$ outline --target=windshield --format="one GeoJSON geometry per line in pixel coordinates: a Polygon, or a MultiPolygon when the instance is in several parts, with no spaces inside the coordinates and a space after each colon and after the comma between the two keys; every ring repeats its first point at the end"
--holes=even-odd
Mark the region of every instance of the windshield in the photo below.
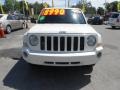
{"type": "Polygon", "coordinates": [[[114,18],[118,18],[119,14],[114,14],[110,17],[114,18]]]}
{"type": "MultiPolygon", "coordinates": [[[[82,13],[80,13],[82,12],[78,10],[66,9],[65,10],[63,15],[57,14],[55,16],[54,12],[55,13],[53,9],[53,14],[51,15],[48,14],[48,15],[41,14],[38,19],[38,23],[65,23],[78,24],[86,24],[86,22],[82,13]]],[[[41,12],[44,12],[45,8],[44,10],[41,12]]]]}

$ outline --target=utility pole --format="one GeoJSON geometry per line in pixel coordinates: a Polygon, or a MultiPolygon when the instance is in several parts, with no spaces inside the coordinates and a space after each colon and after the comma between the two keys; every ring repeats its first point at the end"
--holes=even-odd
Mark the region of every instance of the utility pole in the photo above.
{"type": "Polygon", "coordinates": [[[52,7],[54,7],[54,1],[52,0],[52,7]]]}
{"type": "Polygon", "coordinates": [[[66,6],[66,0],[65,1],[65,8],[66,6]]]}
{"type": "Polygon", "coordinates": [[[68,0],[68,7],[70,7],[70,0],[68,0]]]}
{"type": "Polygon", "coordinates": [[[4,13],[3,8],[1,2],[0,3],[0,8],[3,15],[4,13]]]}
{"type": "Polygon", "coordinates": [[[25,16],[24,4],[24,0],[23,1],[23,13],[25,16]]]}
{"type": "Polygon", "coordinates": [[[107,1],[105,0],[105,4],[104,11],[104,16],[106,13],[106,9],[107,1]]]}
{"type": "Polygon", "coordinates": [[[12,3],[13,7],[13,11],[14,13],[15,1],[16,0],[13,0],[13,5],[12,3]]]}

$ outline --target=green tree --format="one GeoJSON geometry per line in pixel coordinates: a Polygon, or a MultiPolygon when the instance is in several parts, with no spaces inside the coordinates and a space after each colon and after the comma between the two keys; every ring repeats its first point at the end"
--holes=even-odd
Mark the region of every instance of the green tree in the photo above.
{"type": "Polygon", "coordinates": [[[38,3],[37,1],[32,5],[34,9],[34,13],[38,15],[40,12],[45,6],[45,4],[49,7],[50,7],[49,4],[45,3],[38,3]]]}
{"type": "Polygon", "coordinates": [[[29,9],[30,10],[26,10],[25,4],[23,0],[18,1],[20,0],[5,0],[5,2],[3,6],[5,12],[8,13],[10,11],[15,12],[13,11],[18,11],[26,15],[30,14],[31,12],[31,8],[35,9],[34,10],[34,12],[37,16],[43,8],[47,5],[49,7],[50,7],[49,4],[46,3],[42,3],[36,2],[32,4],[28,2],[27,1],[29,9]]]}
{"type": "Polygon", "coordinates": [[[4,3],[6,11],[12,11],[13,10],[13,6],[14,4],[12,0],[5,0],[5,3],[4,3]]]}
{"type": "Polygon", "coordinates": [[[117,6],[118,2],[116,1],[115,1],[111,3],[112,7],[112,11],[113,11],[117,12],[118,10],[117,11],[117,6]]]}
{"type": "Polygon", "coordinates": [[[15,0],[15,3],[14,10],[20,11],[20,5],[19,1],[15,0]]]}
{"type": "Polygon", "coordinates": [[[96,8],[94,7],[87,7],[86,10],[86,14],[88,14],[95,15],[96,13],[96,8]]]}
{"type": "MultiPolygon", "coordinates": [[[[20,6],[19,10],[20,12],[26,15],[29,15],[29,10],[26,10],[26,6],[23,0],[18,2],[19,4],[19,8],[20,6]]],[[[28,5],[29,7],[29,3],[27,1],[28,5]]],[[[29,8],[30,10],[30,7],[29,8]]]]}
{"type": "Polygon", "coordinates": [[[97,12],[97,14],[104,15],[104,9],[102,7],[98,7],[97,12]]]}
{"type": "Polygon", "coordinates": [[[4,8],[5,12],[9,13],[7,12],[11,11],[19,11],[20,9],[20,5],[18,1],[16,0],[5,0],[3,8],[4,8]]]}
{"type": "Polygon", "coordinates": [[[112,7],[111,7],[110,3],[105,3],[104,6],[105,4],[105,8],[107,12],[108,12],[112,11],[112,7]]]}
{"type": "Polygon", "coordinates": [[[86,13],[89,14],[93,15],[96,14],[96,8],[92,6],[91,2],[88,2],[86,6],[86,13]]]}
{"type": "Polygon", "coordinates": [[[40,6],[38,2],[36,1],[33,5],[34,9],[34,13],[37,14],[38,14],[39,9],[39,5],[40,6]]]}
{"type": "MultiPolygon", "coordinates": [[[[96,8],[92,6],[91,2],[84,2],[85,6],[84,4],[85,8],[85,14],[93,14],[91,15],[96,14],[96,8]]],[[[78,1],[80,2],[75,5],[71,7],[73,7],[82,9],[83,5],[82,1],[78,1]]]]}
{"type": "Polygon", "coordinates": [[[118,1],[113,1],[115,2],[107,3],[104,4],[107,12],[117,12],[117,7],[118,1]]]}

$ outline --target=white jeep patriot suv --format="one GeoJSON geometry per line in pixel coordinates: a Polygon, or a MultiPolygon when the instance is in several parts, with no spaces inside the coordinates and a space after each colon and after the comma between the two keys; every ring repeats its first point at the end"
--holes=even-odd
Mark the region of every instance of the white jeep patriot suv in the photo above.
{"type": "Polygon", "coordinates": [[[120,27],[120,13],[118,12],[113,12],[109,19],[108,24],[109,25],[114,29],[114,28],[119,27],[120,27]]]}
{"type": "Polygon", "coordinates": [[[96,62],[100,60],[102,53],[103,48],[102,45],[101,35],[94,30],[91,26],[87,24],[85,17],[81,10],[77,8],[44,8],[39,15],[37,24],[31,28],[28,32],[26,32],[24,36],[23,41],[22,55],[24,60],[31,64],[43,65],[54,66],[73,66],[92,65],[96,63],[96,62]]]}

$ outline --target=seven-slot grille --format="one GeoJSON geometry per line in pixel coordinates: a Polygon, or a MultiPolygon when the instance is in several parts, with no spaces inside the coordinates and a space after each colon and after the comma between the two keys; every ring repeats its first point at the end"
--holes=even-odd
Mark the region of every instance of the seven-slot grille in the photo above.
{"type": "Polygon", "coordinates": [[[43,51],[83,51],[84,49],[84,44],[85,38],[82,36],[41,36],[40,39],[40,50],[43,51]]]}

